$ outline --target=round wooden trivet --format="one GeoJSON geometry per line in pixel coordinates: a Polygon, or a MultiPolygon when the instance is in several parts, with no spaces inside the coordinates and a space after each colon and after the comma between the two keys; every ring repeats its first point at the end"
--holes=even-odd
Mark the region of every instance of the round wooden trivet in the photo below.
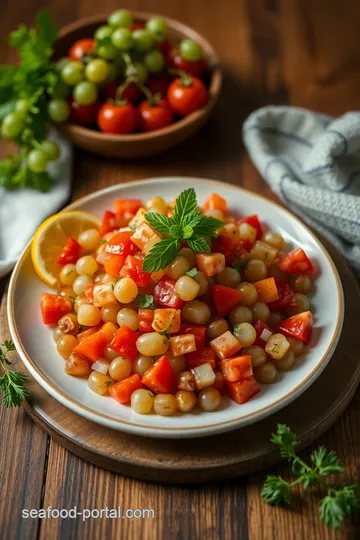
{"type": "MultiPolygon", "coordinates": [[[[280,461],[278,453],[269,442],[270,435],[276,428],[277,422],[287,423],[297,434],[302,446],[308,445],[328,429],[342,413],[354,395],[360,379],[359,339],[358,320],[360,304],[360,291],[354,278],[343,259],[331,246],[327,245],[337,267],[343,284],[345,299],[345,317],[342,335],[333,357],[317,381],[298,399],[283,410],[255,424],[236,431],[205,438],[184,440],[170,440],[145,438],[111,430],[86,420],[63,406],[48,394],[33,379],[29,384],[33,402],[24,406],[29,416],[63,446],[80,457],[106,469],[125,475],[151,481],[184,483],[212,481],[244,475],[280,461]]],[[[6,293],[0,308],[0,331],[1,341],[10,337],[6,313],[6,293]]],[[[25,369],[18,356],[14,361],[15,367],[21,370],[25,369]]]]}

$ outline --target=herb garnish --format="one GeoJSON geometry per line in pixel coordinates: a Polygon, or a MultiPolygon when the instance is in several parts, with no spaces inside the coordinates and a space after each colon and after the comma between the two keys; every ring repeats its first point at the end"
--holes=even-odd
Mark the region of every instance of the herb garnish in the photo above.
{"type": "Polygon", "coordinates": [[[223,226],[223,222],[212,217],[202,215],[201,211],[197,209],[197,203],[195,190],[191,188],[184,191],[177,197],[175,206],[171,218],[158,213],[152,212],[145,214],[146,221],[159,233],[168,236],[154,245],[146,257],[143,264],[143,270],[149,272],[154,272],[163,269],[174,260],[178,253],[180,246],[182,240],[186,240],[190,248],[194,251],[202,253],[209,253],[211,250],[209,243],[205,237],[212,236],[223,226]]]}
{"type": "Polygon", "coordinates": [[[198,272],[197,268],[193,268],[187,272],[186,271],[186,275],[193,278],[194,277],[195,277],[198,272]]]}
{"type": "Polygon", "coordinates": [[[138,295],[135,301],[136,306],[139,308],[144,308],[155,309],[154,299],[152,295],[148,294],[146,294],[140,295],[142,294],[138,295]]]}
{"type": "Polygon", "coordinates": [[[326,489],[326,494],[320,501],[319,511],[321,520],[327,525],[334,529],[338,528],[345,518],[350,516],[353,510],[359,506],[358,485],[329,486],[324,477],[344,471],[344,468],[335,452],[327,450],[321,446],[312,452],[311,457],[312,466],[306,463],[297,456],[295,450],[298,443],[295,435],[286,424],[278,424],[276,433],[272,434],[271,441],[280,448],[280,456],[288,458],[292,466],[292,472],[298,477],[292,482],[288,482],[279,476],[270,475],[266,478],[261,495],[264,501],[272,505],[292,504],[292,494],[291,489],[298,484],[303,484],[304,488],[316,487],[326,489]]]}
{"type": "Polygon", "coordinates": [[[16,407],[20,405],[29,398],[29,393],[25,387],[25,383],[27,379],[27,375],[19,371],[8,369],[11,364],[8,358],[8,353],[15,351],[15,344],[10,340],[8,341],[4,341],[0,349],[0,392],[2,395],[2,402],[5,407],[16,407]]]}

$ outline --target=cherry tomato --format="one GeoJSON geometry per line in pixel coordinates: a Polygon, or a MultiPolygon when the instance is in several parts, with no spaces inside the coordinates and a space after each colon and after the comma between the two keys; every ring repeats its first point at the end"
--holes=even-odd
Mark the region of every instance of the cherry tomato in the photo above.
{"type": "MultiPolygon", "coordinates": [[[[134,83],[130,83],[125,89],[122,93],[121,99],[125,99],[130,103],[136,103],[140,100],[142,93],[139,87],[134,83]]],[[[108,100],[114,100],[117,98],[116,94],[118,88],[121,83],[115,82],[116,81],[111,81],[105,85],[102,91],[104,97],[108,100]]]]}
{"type": "Polygon", "coordinates": [[[95,47],[95,43],[94,39],[86,38],[87,39],[82,39],[75,42],[70,49],[68,54],[69,58],[75,61],[82,61],[84,55],[92,51],[95,47]]]}
{"type": "Polygon", "coordinates": [[[160,94],[162,98],[166,98],[167,92],[170,85],[173,79],[172,75],[165,73],[158,74],[151,74],[147,82],[147,86],[150,90],[152,94],[160,94]]]}
{"type": "Polygon", "coordinates": [[[202,59],[197,61],[191,62],[186,60],[182,58],[179,52],[178,48],[174,47],[169,51],[167,56],[168,64],[169,68],[180,70],[185,72],[196,77],[202,78],[206,75],[208,70],[206,62],[202,59]]]}
{"type": "Polygon", "coordinates": [[[144,23],[136,22],[134,21],[129,27],[129,29],[132,33],[135,30],[142,29],[146,28],[144,23]]]}
{"type": "Polygon", "coordinates": [[[205,84],[199,79],[195,77],[183,78],[176,78],[171,84],[168,90],[168,100],[173,110],[181,116],[186,116],[204,106],[207,101],[208,93],[205,84]]]}
{"type": "Polygon", "coordinates": [[[82,105],[78,104],[75,100],[70,100],[70,122],[86,127],[90,127],[94,125],[96,121],[96,119],[100,104],[97,100],[89,105],[82,105]]]}
{"type": "Polygon", "coordinates": [[[158,49],[162,52],[165,57],[166,58],[167,58],[169,53],[170,53],[171,47],[171,45],[169,41],[165,40],[158,43],[158,49]]]}
{"type": "Polygon", "coordinates": [[[106,133],[125,134],[134,132],[137,126],[137,119],[138,117],[136,108],[131,104],[126,102],[118,105],[110,103],[105,103],[100,107],[97,118],[97,122],[100,130],[106,133]]]}
{"type": "Polygon", "coordinates": [[[163,128],[173,123],[174,117],[173,112],[169,104],[165,99],[161,99],[157,104],[153,105],[147,101],[142,102],[138,107],[139,117],[139,124],[142,131],[152,131],[163,128]]]}

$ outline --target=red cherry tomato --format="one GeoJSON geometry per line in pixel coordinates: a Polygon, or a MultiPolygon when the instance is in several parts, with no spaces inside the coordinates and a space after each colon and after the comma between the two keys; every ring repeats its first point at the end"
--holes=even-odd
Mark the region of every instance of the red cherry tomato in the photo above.
{"type": "Polygon", "coordinates": [[[82,61],[84,55],[92,51],[95,47],[95,43],[94,39],[88,38],[86,39],[82,39],[75,42],[70,49],[68,55],[71,60],[78,61],[82,61]]]}
{"type": "Polygon", "coordinates": [[[135,30],[142,29],[146,28],[144,23],[134,21],[129,27],[129,29],[132,33],[135,30]]]}
{"type": "Polygon", "coordinates": [[[173,123],[174,117],[173,112],[169,104],[165,99],[161,99],[157,104],[153,105],[147,101],[142,102],[138,107],[139,117],[139,124],[142,131],[152,131],[160,129],[165,127],[173,123]]]}
{"type": "Polygon", "coordinates": [[[207,101],[208,95],[207,89],[204,83],[199,79],[195,77],[190,77],[188,78],[176,78],[171,84],[168,90],[168,101],[175,112],[181,116],[186,116],[204,106],[207,101]]]}
{"type": "Polygon", "coordinates": [[[117,90],[121,83],[114,81],[109,81],[104,87],[102,91],[104,97],[108,100],[122,99],[126,100],[130,103],[136,103],[141,99],[142,93],[139,87],[135,83],[131,83],[126,87],[121,96],[117,96],[117,90]]]}
{"type": "Polygon", "coordinates": [[[162,98],[166,98],[168,89],[174,77],[169,74],[161,73],[163,74],[152,74],[149,78],[147,82],[147,86],[150,90],[152,94],[160,94],[162,98]]]}
{"type": "Polygon", "coordinates": [[[169,52],[167,56],[168,64],[169,68],[180,70],[197,77],[203,78],[206,75],[208,70],[206,62],[202,59],[194,62],[190,62],[182,58],[179,52],[178,48],[174,47],[169,52]]]}
{"type": "Polygon", "coordinates": [[[90,127],[95,124],[100,104],[97,100],[93,103],[89,105],[82,105],[78,104],[75,100],[70,100],[70,107],[71,108],[70,115],[70,122],[86,127],[90,127]]]}
{"type": "Polygon", "coordinates": [[[106,133],[122,134],[126,134],[134,132],[137,126],[137,110],[132,104],[125,102],[124,104],[118,105],[110,103],[105,103],[100,107],[97,118],[97,122],[100,130],[106,133]]]}
{"type": "Polygon", "coordinates": [[[158,43],[158,49],[162,52],[165,57],[166,58],[170,52],[171,48],[171,44],[169,41],[165,40],[158,43]]]}

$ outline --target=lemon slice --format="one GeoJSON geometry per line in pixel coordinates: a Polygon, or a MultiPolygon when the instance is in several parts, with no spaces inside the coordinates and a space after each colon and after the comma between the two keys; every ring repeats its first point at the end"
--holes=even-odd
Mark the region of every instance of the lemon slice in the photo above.
{"type": "Polygon", "coordinates": [[[68,212],[62,212],[54,215],[45,220],[38,228],[33,238],[31,246],[31,255],[34,267],[37,274],[40,279],[49,286],[54,288],[57,286],[60,268],[56,260],[69,236],[71,236],[77,239],[80,233],[90,228],[94,228],[98,229],[100,226],[100,220],[95,216],[86,212],[78,211],[72,211],[68,212]]]}

